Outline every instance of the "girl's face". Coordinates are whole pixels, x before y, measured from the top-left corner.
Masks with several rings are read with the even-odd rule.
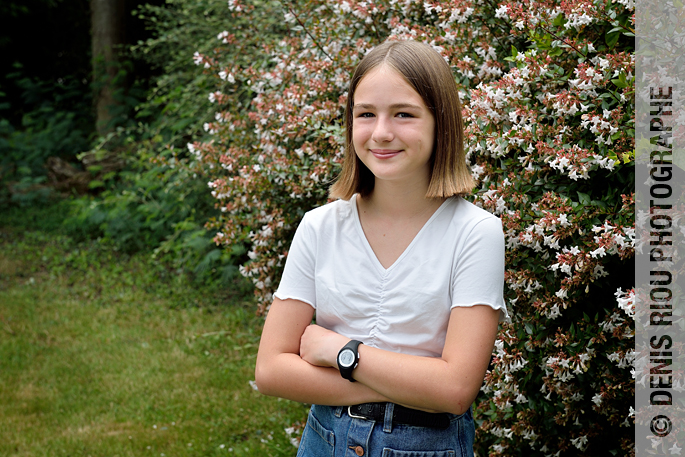
[[[360,81],[354,94],[352,137],[354,148],[358,157],[376,177],[376,186],[382,180],[400,183],[414,183],[427,186],[430,179],[430,159],[433,152],[435,125],[434,117],[419,94],[412,88],[398,72],[386,66],[381,65],[367,73]]]

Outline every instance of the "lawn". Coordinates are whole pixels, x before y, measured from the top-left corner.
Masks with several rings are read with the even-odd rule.
[[[254,315],[255,306],[242,286],[202,288],[152,261],[149,253],[128,256],[94,242],[77,243],[53,230],[33,230],[0,220],[0,456],[294,456],[296,451],[286,430],[306,417],[306,406],[261,395],[252,388],[254,365],[262,320]]]

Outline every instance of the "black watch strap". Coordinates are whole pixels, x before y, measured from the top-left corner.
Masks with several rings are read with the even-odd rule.
[[[355,381],[352,376],[353,370],[357,367],[359,360],[358,346],[363,342],[356,340],[351,340],[339,351],[337,359],[338,367],[342,377],[354,383]]]

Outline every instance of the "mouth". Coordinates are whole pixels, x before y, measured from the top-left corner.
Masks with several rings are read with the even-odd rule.
[[[394,157],[402,152],[400,151],[402,150],[379,149],[371,149],[369,150],[376,158],[381,159],[388,159]]]

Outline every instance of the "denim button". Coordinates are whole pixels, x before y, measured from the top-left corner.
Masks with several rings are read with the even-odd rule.
[[[354,449],[355,452],[357,456],[362,457],[364,454],[364,450],[362,446],[356,446]]]

